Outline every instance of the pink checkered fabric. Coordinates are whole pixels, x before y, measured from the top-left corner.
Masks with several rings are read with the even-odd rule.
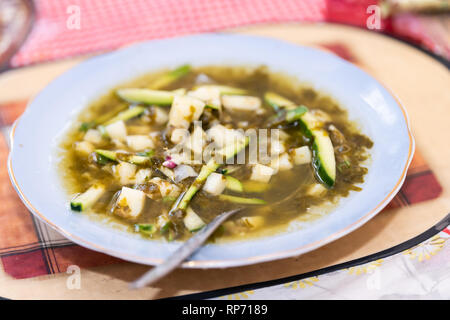
[[[324,21],[326,14],[326,0],[138,0],[35,0],[37,15],[37,20],[32,32],[24,45],[11,61],[11,66],[16,67],[80,54],[114,49],[126,44],[149,39],[162,38],[195,33],[213,31],[221,29],[257,23],[301,21]],[[71,29],[67,27],[69,17],[74,13],[70,6],[78,6],[80,14],[80,29]]]

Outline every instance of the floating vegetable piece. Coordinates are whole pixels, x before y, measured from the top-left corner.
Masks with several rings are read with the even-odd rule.
[[[244,192],[244,188],[242,183],[237,179],[233,177],[229,176],[225,176],[226,189],[237,192]]]
[[[151,159],[150,156],[135,155],[123,152],[121,152],[113,151],[109,150],[98,149],[94,151],[99,155],[111,161],[122,161],[140,165],[149,164],[151,163]]]
[[[134,219],[138,217],[141,213],[143,209],[145,204],[145,200],[146,196],[145,193],[139,190],[133,189],[126,187],[122,187],[121,192],[115,204],[114,213],[124,218],[130,219]]]
[[[197,213],[195,213],[189,206],[186,210],[186,214],[183,220],[184,224],[189,231],[193,232],[197,231],[201,229],[206,225],[204,221],[199,217]]]
[[[127,101],[133,103],[153,105],[167,106],[171,105],[174,98],[177,94],[173,92],[169,91],[157,90],[138,88],[127,88],[117,90],[118,96]]]
[[[104,125],[108,125],[114,123],[118,121],[126,121],[133,118],[143,114],[146,109],[146,108],[140,106],[136,106],[121,112],[114,117],[102,124]]]
[[[282,114],[288,122],[297,121],[298,119],[302,132],[309,138],[313,138],[313,140],[311,148],[313,156],[313,166],[317,179],[328,188],[332,188],[334,186],[336,177],[336,164],[334,150],[331,140],[327,131],[323,127],[323,122],[319,121],[313,114],[304,110],[304,106],[298,107],[300,108],[285,110]],[[285,101],[282,103],[286,104],[287,99],[279,96],[285,100],[279,100],[280,101]],[[273,121],[271,121],[271,125],[274,125]],[[272,100],[268,100],[277,103]]]
[[[276,93],[270,91],[265,93],[264,97],[264,101],[277,111],[278,110],[282,108],[291,109],[296,108],[296,104],[289,100]]]
[[[129,148],[135,151],[142,151],[146,149],[154,148],[155,144],[151,138],[147,135],[128,135],[126,138],[126,142]]]
[[[252,169],[252,173],[250,179],[251,180],[256,181],[264,183],[268,183],[271,178],[274,173],[275,175],[275,170],[271,167],[259,164],[255,164]]]
[[[150,87],[153,89],[160,89],[168,86],[190,73],[191,69],[190,65],[183,65],[181,66],[168,72],[157,79],[151,83]]]
[[[173,100],[169,115],[169,125],[170,125],[176,128],[181,128],[188,129],[192,122],[198,120],[203,112],[205,106],[204,102],[196,98],[187,96],[176,96]]]
[[[256,205],[262,205],[267,203],[266,201],[261,199],[255,198],[246,198],[228,195],[221,194],[220,196],[219,194],[219,199],[223,201],[226,201],[239,204]]]
[[[102,185],[93,185],[87,190],[83,193],[78,195],[71,201],[70,206],[71,204],[71,209],[75,211],[85,211],[94,205],[100,198],[105,192],[105,187]]]
[[[304,164],[311,163],[312,159],[312,154],[310,150],[307,146],[303,146],[301,147],[295,148],[292,152],[295,164],[298,165]]]
[[[224,108],[236,111],[255,111],[261,108],[261,102],[260,98],[251,96],[237,95],[222,95],[222,103]]]
[[[212,89],[218,90],[221,95],[226,95],[224,94],[231,95],[243,95],[248,93],[248,91],[244,89],[234,87],[223,85],[200,85],[202,86],[197,86],[193,89],[203,88]]]
[[[138,232],[146,236],[152,236],[157,230],[157,228],[152,224],[136,224],[135,227],[136,232]]]
[[[224,190],[226,186],[226,183],[225,178],[223,175],[213,172],[207,178],[202,190],[203,190],[213,195],[217,195],[221,194]]]

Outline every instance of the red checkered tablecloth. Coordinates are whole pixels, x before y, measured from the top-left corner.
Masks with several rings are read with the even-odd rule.
[[[34,27],[25,44],[13,58],[10,65],[14,67],[81,54],[114,49],[128,43],[151,39],[177,36],[194,33],[213,31],[232,27],[258,23],[300,21],[321,21],[325,19],[326,11],[326,0],[167,0],[163,1],[153,0],[35,0],[37,17]],[[79,29],[73,27],[73,21],[79,17]]]
[[[83,54],[115,49],[125,44],[152,39],[170,37],[202,32],[208,32],[245,25],[262,23],[326,21],[345,23],[365,27],[368,19],[373,13],[369,8],[374,5],[379,5],[380,0],[163,0],[34,0],[36,11],[36,19],[31,33],[23,46],[10,62],[11,67],[16,67]],[[392,19],[381,19],[381,31],[388,31],[413,41],[444,57],[450,58],[450,42],[445,27],[447,20],[411,15],[401,15]]]

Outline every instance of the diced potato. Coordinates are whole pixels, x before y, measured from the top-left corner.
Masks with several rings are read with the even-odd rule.
[[[275,171],[275,170],[271,167],[259,164],[257,164],[253,166],[251,175],[250,180],[262,182],[268,183]]]
[[[180,193],[180,188],[174,184],[172,184],[169,182],[157,177],[150,179],[150,182],[158,186],[160,192],[162,197],[167,197],[165,196],[173,197],[177,197]]]
[[[156,220],[156,226],[160,229],[166,225],[170,220],[169,219],[166,214],[162,214],[158,216]]]
[[[172,180],[174,180],[175,176],[175,175],[172,169],[169,168],[164,166],[160,166],[159,168],[159,172],[160,171],[167,177]]]
[[[117,139],[111,139],[111,143],[113,143],[115,147],[115,149],[124,150],[126,150],[126,146],[125,143]]]
[[[159,107],[155,107],[154,110],[154,114],[153,119],[155,124],[161,125],[166,124],[169,119],[168,113],[164,111],[160,108]]]
[[[145,200],[146,196],[144,192],[126,187],[123,187],[119,196],[117,200],[115,208],[114,213],[122,217],[129,219],[134,219],[138,217],[141,213],[143,209],[145,204]]]
[[[278,155],[284,152],[285,151],[285,147],[283,143],[281,141],[277,140],[273,140],[271,143],[271,155],[274,156]]]
[[[84,141],[90,142],[91,143],[95,145],[101,144],[103,140],[101,133],[98,130],[94,129],[89,129],[84,136]]]
[[[214,195],[218,195],[222,193],[224,190],[226,186],[226,181],[223,175],[216,173],[211,173],[208,177],[203,187],[203,190],[209,193]]]
[[[194,232],[202,228],[206,225],[205,223],[198,214],[193,211],[189,206],[186,210],[186,214],[183,220],[184,223],[186,227],[189,231]]]
[[[214,141],[217,145],[222,146],[224,143],[226,135],[226,133],[228,129],[222,125],[218,124],[217,124],[208,129],[206,133],[208,138],[208,139]]]
[[[203,86],[196,89],[192,91],[188,92],[188,95],[199,99],[203,101],[208,105],[219,108],[221,107],[221,97],[220,90],[214,87],[207,86]]]
[[[189,131],[187,129],[181,128],[177,128],[173,130],[170,138],[173,143],[175,144],[179,144],[186,140],[186,139],[189,135]]]
[[[242,140],[244,136],[241,131],[227,128],[222,125],[218,124],[212,126],[206,133],[209,140],[213,140],[216,144],[216,145],[221,147],[228,144],[233,143],[237,141],[241,141]]]
[[[327,189],[321,184],[317,183],[308,188],[306,194],[310,196],[320,196],[324,195],[327,191]]]
[[[75,150],[79,155],[86,156],[93,152],[95,149],[94,145],[91,143],[87,141],[81,141],[75,143]]]
[[[174,153],[178,151],[176,150],[172,150],[168,152],[167,155],[171,157],[171,161],[175,162],[177,165],[182,164],[192,164],[195,162],[191,159],[191,155],[190,152],[184,152]]]
[[[146,169],[139,169],[135,175],[135,183],[139,184],[143,184],[150,180],[152,173],[151,169],[146,168]]]
[[[285,154],[280,155],[271,162],[270,166],[277,172],[278,172],[278,170],[282,171],[289,170],[293,168],[293,165],[289,158],[288,154],[287,153],[283,153]]]
[[[124,121],[120,120],[110,124],[105,127],[105,130],[108,135],[111,139],[116,139],[124,142],[127,136],[127,129],[125,125]]]
[[[135,151],[142,151],[146,149],[154,148],[155,146],[153,140],[147,135],[130,135],[126,137],[126,140],[128,147]]]
[[[137,168],[137,166],[133,164],[126,162],[120,162],[119,164],[115,166],[115,172],[119,180],[122,185],[126,185],[134,182],[134,178]]]
[[[303,146],[293,150],[293,156],[295,164],[298,165],[304,164],[311,163],[312,159],[312,154],[308,146]]]
[[[173,171],[174,171],[174,181],[177,183],[185,179],[190,177],[194,177],[198,176],[198,174],[191,166],[183,164],[176,166]]]
[[[281,141],[285,141],[289,139],[290,137],[290,135],[283,130],[278,129],[279,135],[279,137]]]
[[[192,121],[197,121],[203,112],[205,104],[204,102],[196,98],[187,96],[175,96],[170,110],[169,117],[169,125],[178,128],[183,128],[188,129]]]
[[[235,95],[223,95],[222,98],[222,102],[223,106],[227,109],[239,111],[239,110],[244,111],[253,111],[257,110],[261,108],[261,102],[260,98],[251,96]]]
[[[190,137],[190,139],[186,142],[186,146],[193,152],[196,154],[202,154],[203,150],[204,145],[205,147],[206,141],[206,135],[201,126],[195,126],[193,132]]]
[[[253,216],[249,217],[243,217],[236,221],[239,223],[249,228],[258,228],[264,225],[265,221],[264,217],[260,216]]]

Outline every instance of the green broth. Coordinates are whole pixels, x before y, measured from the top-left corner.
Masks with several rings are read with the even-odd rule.
[[[268,205],[247,207],[217,231],[212,239],[231,240],[270,234],[284,230],[290,222],[295,220],[308,221],[318,217],[310,208],[329,208],[331,204],[335,205],[340,198],[348,196],[352,191],[357,192],[367,172],[365,164],[369,156],[367,150],[373,146],[371,140],[360,133],[357,125],[349,120],[346,111],[331,97],[299,82],[287,75],[270,72],[266,67],[207,66],[195,68],[186,76],[162,89],[171,90],[182,88],[189,90],[195,86],[200,74],[207,82],[247,89],[252,96],[259,97],[262,101],[265,91],[274,91],[298,104],[307,106],[310,110],[317,109],[326,112],[331,118],[330,122],[337,130],[338,134],[329,132],[334,145],[337,170],[335,185],[322,196],[312,196],[307,194],[307,190],[312,184],[317,183],[311,164],[296,166],[289,170],[280,172],[272,177],[269,190],[257,193],[247,192],[237,194],[228,190],[224,193],[246,197],[257,197],[266,201]],[[61,144],[63,150],[61,154],[60,171],[66,188],[69,194],[75,194],[83,192],[91,186],[93,182],[100,182],[107,186],[107,191],[87,214],[95,216],[99,215],[128,228],[129,232],[134,232],[134,225],[138,223],[147,223],[154,224],[160,212],[167,212],[173,203],[146,199],[144,211],[138,218],[131,220],[121,218],[111,213],[111,200],[121,186],[111,173],[111,164],[101,167],[93,163],[89,157],[81,157],[73,150],[74,143],[83,139],[84,132],[79,131],[80,123],[91,121],[107,114],[115,114],[128,106],[115,94],[116,88],[109,93],[103,96],[84,110],[66,136]],[[201,190],[192,200],[191,206],[206,223],[210,221],[219,213],[236,206],[235,204],[223,202]],[[264,105],[266,112],[260,115],[243,112],[224,112],[222,122],[237,128],[241,121],[247,121],[247,128],[260,128],[268,118],[276,113],[268,106]],[[308,141],[295,126],[283,128],[289,135],[286,145],[287,149],[308,145]],[[148,88],[164,71],[143,76],[117,88]],[[148,134],[143,126],[148,124],[140,117],[126,122],[130,134]],[[265,220],[262,227],[253,229],[239,223],[241,217],[261,216]],[[156,155],[161,157],[168,144],[166,137],[159,135],[155,148]],[[250,177],[249,168],[243,167],[231,175],[243,182]],[[185,229],[177,233],[177,239],[187,239],[191,233]],[[194,178],[189,178],[178,184],[181,189],[187,188]],[[106,139],[100,147],[104,149],[113,149],[114,145]],[[151,125],[151,132],[162,132],[165,126]],[[345,137],[345,144],[334,143],[340,139],[339,133]],[[207,125],[210,110],[201,117]],[[157,231],[151,238],[163,237]],[[193,166],[198,173],[201,166]]]

